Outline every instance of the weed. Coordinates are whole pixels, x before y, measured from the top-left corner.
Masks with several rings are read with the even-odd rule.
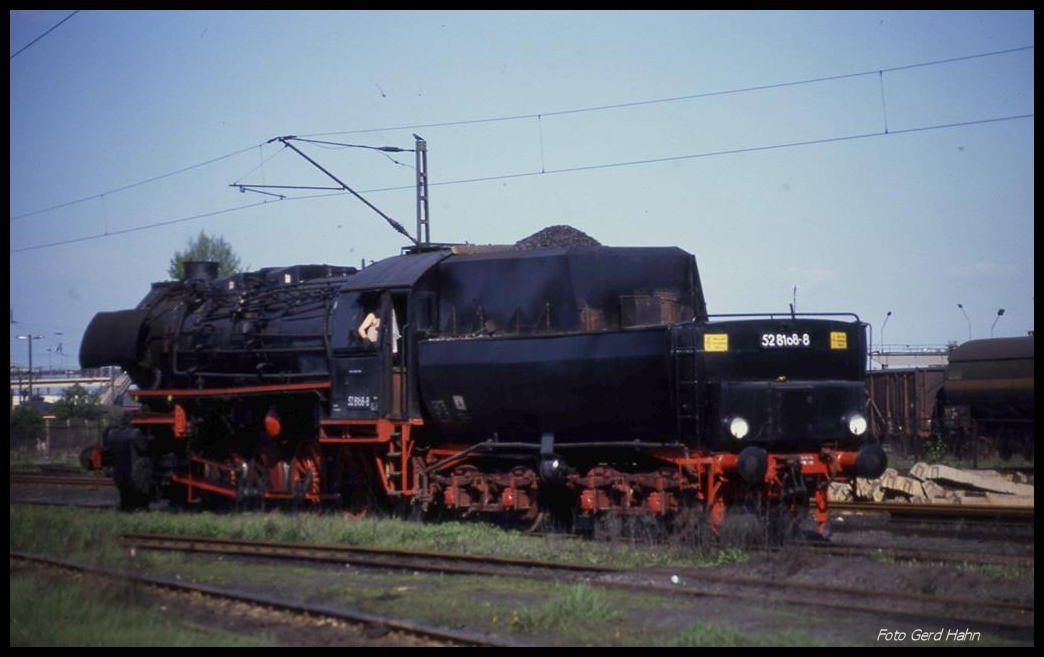
[[[347,520],[335,515],[297,514],[134,513],[128,514],[105,509],[92,510],[51,507],[29,507],[10,505],[10,544],[12,550],[62,556],[95,563],[110,563],[124,552],[117,539],[125,533],[156,533],[280,541],[344,544],[423,550],[440,550],[464,553],[540,559],[622,567],[691,567],[707,564],[692,547],[651,541],[611,542],[580,540],[564,536],[535,536],[474,522],[418,523],[389,518]]]
[[[697,623],[664,644],[667,647],[787,647],[822,646],[829,645],[818,641],[799,631],[787,631],[775,634],[753,634],[717,625]]]
[[[89,585],[71,578],[38,575],[28,570],[12,567],[10,578],[10,645],[18,646],[110,646],[117,642],[121,645],[198,647],[209,646],[263,646],[267,641],[250,638],[239,638],[219,632],[183,626],[162,614],[146,594],[134,585],[106,582],[105,586]]]
[[[736,547],[726,547],[719,549],[716,556],[710,563],[710,565],[721,566],[725,566],[745,563],[749,561],[751,557],[748,553],[741,549]]]
[[[608,601],[605,594],[584,584],[580,584],[569,588],[538,606],[525,609],[513,615],[511,623],[519,629],[525,631],[545,631],[574,636],[592,631],[593,626],[603,626],[622,619],[623,615]]]

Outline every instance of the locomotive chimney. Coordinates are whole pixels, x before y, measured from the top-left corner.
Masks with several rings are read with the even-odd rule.
[[[219,263],[212,261],[187,261],[183,263],[185,276],[184,279],[187,283],[192,283],[196,281],[202,281],[206,282],[214,280],[218,277],[219,269]]]

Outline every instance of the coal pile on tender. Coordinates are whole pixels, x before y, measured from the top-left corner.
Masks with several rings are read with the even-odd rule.
[[[519,241],[514,245],[521,250],[544,248],[585,247],[596,247],[603,246],[600,242],[578,229],[567,225],[554,225],[543,229]]]

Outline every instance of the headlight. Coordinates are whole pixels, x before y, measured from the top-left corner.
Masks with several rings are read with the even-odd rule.
[[[861,436],[866,433],[868,426],[867,420],[861,413],[853,413],[847,417],[847,427],[850,433],[856,436]]]
[[[551,455],[545,458],[540,463],[538,469],[539,474],[543,481],[551,483],[563,483],[565,477],[568,473],[564,463],[559,457]]]
[[[748,435],[750,428],[748,423],[743,417],[734,417],[729,423],[729,430],[732,436],[740,440],[744,439]]]

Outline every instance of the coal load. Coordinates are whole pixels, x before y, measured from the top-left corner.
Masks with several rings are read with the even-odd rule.
[[[600,242],[581,231],[568,225],[556,225],[545,228],[517,242],[515,246],[521,250],[545,248],[581,247],[597,247],[602,246]]]

